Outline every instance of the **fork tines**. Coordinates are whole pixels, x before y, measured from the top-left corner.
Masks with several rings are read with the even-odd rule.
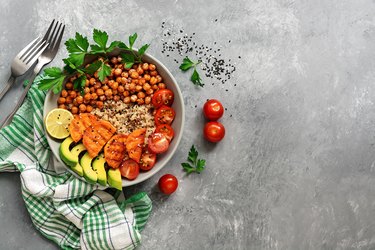
[[[59,45],[62,38],[63,32],[64,34],[65,25],[62,23],[58,21],[54,21],[56,20],[54,19],[48,29],[43,39],[49,42],[49,47],[53,48],[54,46]]]

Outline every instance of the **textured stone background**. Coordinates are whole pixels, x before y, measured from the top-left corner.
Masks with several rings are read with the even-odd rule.
[[[296,1],[292,0],[186,1],[99,1],[25,1],[2,0],[0,11],[0,81],[5,82],[9,75],[9,65],[12,58],[26,43],[39,34],[43,34],[53,18],[63,19],[67,26],[65,40],[77,32],[89,35],[94,27],[108,31],[113,39],[124,39],[129,33],[138,32],[141,42],[151,42],[150,53],[167,65],[180,84],[186,103],[186,127],[179,149],[166,168],[146,182],[125,190],[126,196],[138,191],[146,191],[153,200],[153,213],[142,235],[143,239],[141,249],[375,249],[375,158],[374,154],[375,134],[374,126],[375,120],[375,2],[370,0],[312,0]],[[181,60],[182,56],[168,57],[161,53],[163,34],[161,27],[163,21],[175,30],[182,28],[188,34],[194,33],[197,42],[221,48],[223,58],[231,59],[238,69],[226,85],[211,85],[211,79],[202,78],[207,84],[204,89],[197,89],[188,81],[188,75],[181,73],[173,59]],[[34,229],[22,202],[18,174],[0,174],[0,249],[50,249],[56,247]],[[217,145],[208,144],[202,138],[203,119],[200,109],[206,98],[219,98],[228,109],[222,121],[227,129],[226,139]],[[180,166],[192,144],[196,145],[208,164],[206,171],[200,175],[185,176]],[[169,197],[162,196],[154,185],[163,173],[173,173],[180,180],[178,192]],[[1,103],[1,118],[9,111],[20,91],[19,85]],[[61,60],[67,53],[62,49],[51,65],[62,66]]]

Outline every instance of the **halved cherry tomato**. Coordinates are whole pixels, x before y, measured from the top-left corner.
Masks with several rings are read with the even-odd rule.
[[[167,89],[161,89],[154,93],[153,97],[152,98],[152,103],[156,109],[162,106],[163,105],[171,106],[173,104],[174,98],[174,94],[171,90]]]
[[[223,125],[221,123],[211,121],[213,122],[207,122],[204,128],[204,136],[208,141],[213,142],[218,142],[223,139],[223,138],[225,135],[225,129]]]
[[[160,178],[158,183],[160,191],[165,194],[169,195],[176,191],[176,190],[178,186],[178,182],[177,178],[173,175],[169,174],[165,174]]]
[[[166,137],[166,136],[161,133],[152,133],[148,139],[148,148],[150,152],[157,154],[163,153],[167,151],[169,146],[169,142]]]
[[[120,166],[120,171],[122,176],[130,180],[134,180],[139,174],[139,167],[138,163],[131,159],[129,159],[124,161],[123,161]]]
[[[162,106],[156,111],[155,118],[155,125],[157,126],[161,124],[166,124],[170,125],[173,121],[175,117],[175,112],[173,108],[166,106]]]
[[[166,124],[162,124],[158,126],[157,126],[155,130],[155,133],[161,133],[165,135],[169,142],[173,139],[174,135],[174,131],[172,127],[170,125]]]
[[[204,115],[207,119],[211,121],[215,121],[222,117],[223,113],[224,113],[224,109],[222,105],[218,100],[214,99],[210,99],[204,104],[203,111]]]
[[[139,165],[141,170],[147,171],[151,169],[152,169],[156,162],[156,154],[146,151],[142,154],[141,159]]]

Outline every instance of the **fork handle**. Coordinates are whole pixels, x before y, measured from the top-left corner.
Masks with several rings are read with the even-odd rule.
[[[1,90],[0,95],[0,101],[8,91],[15,81],[15,77],[12,76],[14,75],[11,75],[7,82],[5,87]]]
[[[9,114],[5,120],[1,125],[1,129],[10,124],[14,116],[23,103],[23,102],[26,97],[29,90],[32,85],[35,78],[41,69],[44,65],[45,64],[40,64],[38,63],[34,69],[33,73],[30,79],[29,78],[29,83],[25,87],[21,96],[18,101],[16,105],[13,109],[11,113]]]

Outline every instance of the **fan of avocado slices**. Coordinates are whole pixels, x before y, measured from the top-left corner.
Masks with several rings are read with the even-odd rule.
[[[81,143],[76,144],[71,137],[67,137],[61,144],[59,148],[59,154],[62,161],[72,170],[78,175],[83,178],[88,182],[92,184],[96,184],[97,183],[103,186],[107,186],[107,184],[112,187],[122,191],[122,179],[121,174],[119,169],[111,169],[111,168],[106,171],[105,166],[106,161],[105,160],[103,153],[93,158],[87,153],[85,146]]]

